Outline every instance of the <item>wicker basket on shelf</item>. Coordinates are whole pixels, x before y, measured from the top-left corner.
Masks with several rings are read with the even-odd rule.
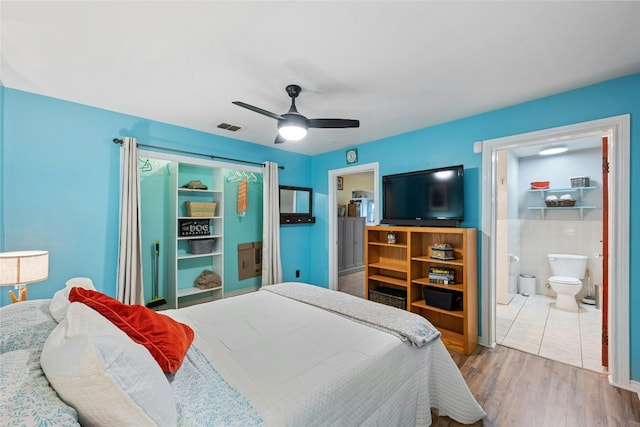
[[[590,178],[585,176],[580,176],[582,177],[570,177],[571,187],[588,187],[590,184]]]
[[[187,201],[185,203],[187,216],[192,217],[211,217],[215,216],[216,202],[201,202]]]
[[[561,199],[559,200],[545,200],[545,203],[547,207],[571,207],[575,206],[576,202],[575,200],[567,200]]]
[[[381,287],[377,289],[369,289],[369,300],[387,305],[401,309],[406,310],[407,306],[407,301],[406,292],[401,290],[387,287]]]

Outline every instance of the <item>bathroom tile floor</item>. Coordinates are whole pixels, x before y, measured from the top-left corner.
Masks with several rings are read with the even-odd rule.
[[[606,372],[606,368],[601,366],[601,321],[602,311],[590,305],[579,303],[580,311],[576,313],[559,310],[553,307],[554,298],[542,295],[525,297],[517,293],[508,305],[498,304],[496,310],[496,340],[497,344],[516,349],[557,361],[598,372]]]

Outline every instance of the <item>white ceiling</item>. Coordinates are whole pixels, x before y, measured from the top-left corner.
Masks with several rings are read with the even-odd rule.
[[[283,88],[292,82],[303,87],[297,102],[298,111],[309,118],[337,118],[360,119],[360,129],[311,129],[305,140],[280,144],[278,148],[308,154],[316,154],[398,134],[565,91],[640,71],[640,2],[559,2],[321,1],[195,1],[102,1],[4,1],[0,1],[1,82],[8,87],[270,146],[276,134],[276,121],[230,103],[239,100],[282,115],[291,103]],[[215,127],[222,122],[242,126],[236,134]]]

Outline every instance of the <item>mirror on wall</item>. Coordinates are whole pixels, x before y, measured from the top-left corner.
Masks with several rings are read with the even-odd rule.
[[[280,196],[280,220],[281,224],[315,223],[315,218],[312,214],[312,189],[307,187],[279,186]]]

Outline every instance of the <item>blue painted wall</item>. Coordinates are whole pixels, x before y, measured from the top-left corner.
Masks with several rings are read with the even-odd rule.
[[[133,136],[144,143],[258,161],[273,160],[287,167],[280,174],[280,184],[312,187],[314,191],[314,212],[317,224],[285,226],[281,228],[284,280],[295,280],[295,270],[301,270],[300,280],[324,286],[328,283],[327,247],[328,243],[327,175],[329,170],[346,167],[343,150],[308,157],[253,144],[5,88],[2,92],[3,119],[2,224],[2,250],[45,248],[52,254],[49,281],[29,287],[31,298],[48,297],[71,276],[86,275],[92,277],[100,290],[114,295],[117,251],[117,237],[119,150],[110,140],[117,136]],[[640,381],[640,313],[633,307],[640,307],[640,281],[636,280],[640,271],[640,187],[632,183],[640,182],[640,133],[634,130],[640,126],[640,73],[584,88],[364,144],[358,146],[359,164],[379,161],[381,175],[455,164],[465,165],[465,226],[481,228],[481,155],[472,153],[473,142],[631,113],[631,169],[630,282],[631,367],[633,379]],[[0,303],[5,303],[4,291]]]
[[[140,143],[206,153],[258,162],[274,161],[286,167],[279,174],[282,185],[310,186],[310,157],[219,136],[12,89],[4,88],[1,101],[3,106],[2,221],[0,228],[4,234],[2,250],[46,249],[50,254],[49,280],[29,286],[29,299],[50,298],[71,276],[86,276],[92,278],[98,290],[115,296],[117,258],[119,199],[119,170],[120,148],[112,142],[113,137],[135,136]],[[308,229],[302,228],[284,231],[282,238],[284,264],[293,266],[285,270],[285,280],[293,280],[291,272],[295,267],[305,273],[302,280],[310,280],[308,256],[299,253],[298,243],[308,238]],[[9,299],[4,290],[0,295],[0,306],[8,303]]]
[[[465,168],[465,221],[463,226],[481,228],[482,218],[481,205],[482,155],[473,153],[473,142],[485,140],[631,113],[631,153],[630,260],[630,322],[631,370],[633,379],[640,380],[640,312],[633,307],[640,307],[640,282],[637,278],[640,274],[640,186],[633,184],[640,182],[640,117],[640,73],[603,83],[423,129],[363,144],[358,145],[358,164],[379,162],[381,175],[459,164],[463,164]],[[312,160],[314,199],[317,221],[311,236],[315,253],[324,255],[314,257],[312,276],[315,284],[327,286],[328,278],[328,260],[326,255],[328,248],[328,187],[328,170],[346,167],[344,149],[314,156]],[[484,265],[479,254],[479,265],[482,270]]]

